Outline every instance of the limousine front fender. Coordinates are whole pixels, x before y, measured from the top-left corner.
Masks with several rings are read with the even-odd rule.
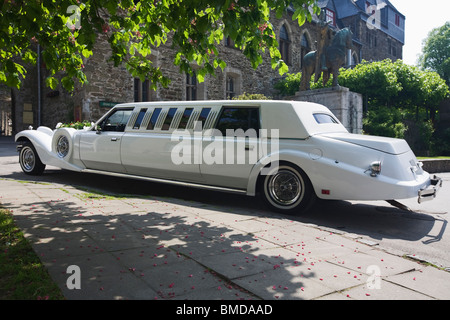
[[[82,171],[85,167],[78,165],[77,160],[78,153],[74,151],[75,147],[74,146],[75,135],[77,134],[77,130],[70,128],[61,128],[54,131],[47,127],[42,126],[34,130],[31,129],[22,131],[15,135],[15,139],[18,151],[20,151],[24,143],[29,142],[33,145],[42,163],[64,169],[75,171]],[[58,155],[58,139],[65,136],[68,148],[68,152],[64,157],[62,154]]]

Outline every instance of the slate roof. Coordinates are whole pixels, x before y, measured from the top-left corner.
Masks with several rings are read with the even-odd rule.
[[[336,14],[337,20],[336,22],[339,27],[342,27],[342,22],[339,20],[354,16],[359,16],[361,20],[366,21],[369,17],[365,10],[366,6],[366,1],[376,6],[377,1],[381,1],[385,2],[389,9],[399,15],[404,21],[405,16],[398,11],[392,4],[389,0],[319,0],[318,3],[319,7],[328,9],[333,10]],[[404,29],[396,28],[390,28],[382,25],[381,30],[391,36],[404,43]]]

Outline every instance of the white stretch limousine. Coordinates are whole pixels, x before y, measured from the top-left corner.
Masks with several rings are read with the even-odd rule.
[[[251,196],[260,195],[272,209],[287,213],[297,213],[305,210],[314,198],[349,200],[391,200],[417,197],[419,202],[433,199],[442,184],[442,180],[425,172],[405,140],[363,135],[350,134],[329,110],[322,105],[304,102],[282,101],[237,101],[152,102],[120,104],[114,107],[96,123],[86,129],[60,128],[55,130],[45,127],[19,132],[15,138],[18,144],[20,166],[26,174],[41,174],[47,165],[83,172],[91,172],[241,193]]]

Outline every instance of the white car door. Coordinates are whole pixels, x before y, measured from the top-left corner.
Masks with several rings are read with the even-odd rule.
[[[122,139],[126,125],[132,113],[133,108],[121,108],[115,110],[110,114],[99,124],[101,130],[95,131],[89,131],[82,134],[80,140],[80,157],[86,168],[111,172],[117,172],[124,173],[125,169],[122,164],[120,152]]]
[[[202,144],[202,160],[200,166],[201,173],[207,184],[240,189],[246,189],[249,175],[254,165],[258,160],[258,149],[260,122],[259,107],[223,107],[216,123],[215,129],[205,132]]]
[[[194,137],[190,134],[184,135],[182,143],[178,135],[173,131],[185,129],[187,122],[194,114],[193,108],[175,107],[150,107],[141,109],[135,123],[130,125],[122,140],[122,163],[129,174],[173,180],[195,182],[199,182],[201,179],[199,164],[193,162],[192,148],[179,148],[183,143],[188,146],[192,146]],[[199,144],[201,144],[201,135],[200,138]]]

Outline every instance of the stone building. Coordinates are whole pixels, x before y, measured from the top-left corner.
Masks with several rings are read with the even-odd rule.
[[[30,126],[44,125],[54,128],[57,123],[78,120],[96,120],[106,111],[117,103],[135,101],[195,100],[229,99],[243,93],[261,93],[274,98],[278,98],[273,86],[281,78],[277,70],[272,70],[268,56],[255,71],[239,49],[225,39],[219,49],[222,58],[228,65],[222,72],[219,68],[214,76],[206,76],[204,83],[198,83],[195,77],[180,73],[178,67],[173,65],[174,51],[170,47],[170,43],[153,50],[151,58],[155,65],[160,67],[172,81],[167,88],[160,87],[156,90],[151,90],[148,82],[133,78],[124,67],[115,68],[108,60],[110,53],[108,45],[100,34],[93,55],[86,61],[84,70],[89,82],[83,86],[77,86],[72,94],[59,87],[55,90],[45,87],[44,80],[48,75],[43,65],[29,67],[27,77],[21,90],[12,90],[0,86],[0,99],[2,135],[14,133]],[[331,29],[336,31],[348,26],[353,32],[353,48],[348,53],[347,66],[350,67],[364,60],[401,59],[404,40],[405,17],[387,0],[318,0],[322,12],[321,17],[314,16],[312,21],[299,26],[297,22],[292,20],[292,12],[288,10],[282,19],[271,18],[271,22],[277,35],[282,57],[289,67],[289,73],[301,72],[302,57],[311,50],[315,50],[319,34],[318,19],[326,19]]]

